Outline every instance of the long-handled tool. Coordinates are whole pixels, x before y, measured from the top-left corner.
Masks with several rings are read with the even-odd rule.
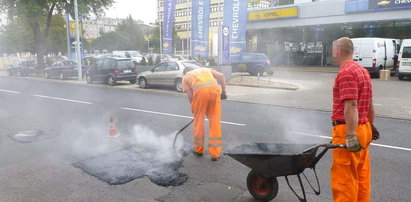
[[[178,136],[188,127],[194,122],[194,119],[193,119],[188,123],[176,133],[174,139],[173,144],[173,148],[175,151],[175,144]]]

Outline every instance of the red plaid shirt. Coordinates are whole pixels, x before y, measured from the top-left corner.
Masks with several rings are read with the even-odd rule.
[[[333,106],[332,121],[345,121],[344,116],[344,101],[350,99],[356,99],[358,104],[359,124],[365,123],[369,121],[368,116],[369,108],[372,97],[372,85],[369,72],[364,68],[360,65],[353,61],[347,61],[344,65],[339,72],[335,80],[333,91]]]

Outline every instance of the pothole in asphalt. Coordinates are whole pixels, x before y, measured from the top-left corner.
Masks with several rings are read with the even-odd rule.
[[[146,176],[154,183],[160,186],[178,186],[183,184],[188,180],[188,176],[178,172],[183,162],[183,157],[187,155],[191,150],[191,146],[185,145],[180,151],[167,154],[161,153],[152,148],[143,146],[131,147],[118,151],[108,153],[88,159],[76,162],[72,165],[95,177],[111,185],[117,185],[124,184],[138,178]]]
[[[27,143],[36,142],[52,138],[58,136],[55,134],[47,133],[47,132],[40,130],[28,130],[26,131],[22,131],[14,134],[10,134],[9,137],[15,141],[22,143]]]

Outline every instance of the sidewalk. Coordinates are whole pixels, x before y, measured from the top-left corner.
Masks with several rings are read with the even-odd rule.
[[[289,71],[308,72],[319,72],[332,73],[336,73],[340,70],[339,69],[338,67],[328,66],[322,66],[324,67],[318,66],[297,66],[293,67],[285,66],[281,66],[277,67],[273,67],[274,71]]]
[[[334,75],[333,73],[296,71],[281,70],[273,75],[272,81],[279,83],[285,83],[289,85],[298,86],[298,90],[267,88],[228,85],[227,90],[228,100],[232,101],[279,106],[294,108],[309,109],[330,112],[332,109],[332,90]],[[394,80],[395,78],[390,81],[373,80],[374,88],[374,100],[376,111],[376,115],[380,117],[407,120],[411,120],[411,94],[401,93],[400,88],[404,88],[404,92],[411,87],[411,82]],[[34,80],[87,86],[101,88],[113,88],[143,93],[164,94],[174,96],[185,97],[185,94],[176,92],[169,88],[142,89],[135,85],[131,85],[127,82],[119,82],[117,86],[112,87],[104,84],[88,84],[84,81],[72,80],[66,80],[46,79],[39,77],[9,77],[2,71],[0,71],[0,78],[5,77],[17,79],[30,79]],[[267,76],[259,78],[262,80],[268,80]],[[396,89],[396,92],[390,89]]]

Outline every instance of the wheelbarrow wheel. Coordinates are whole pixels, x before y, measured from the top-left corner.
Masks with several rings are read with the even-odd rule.
[[[247,187],[251,195],[256,199],[260,201],[269,201],[275,198],[278,192],[278,188],[279,188],[278,182],[276,178],[266,178],[260,175],[256,172],[253,170],[251,171],[250,171],[247,177]]]

